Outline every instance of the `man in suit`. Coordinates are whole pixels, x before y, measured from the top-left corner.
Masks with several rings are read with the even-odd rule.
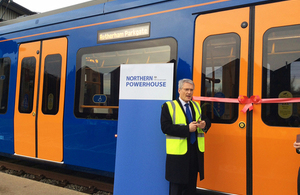
[[[166,134],[166,150],[167,154],[166,163],[166,178],[170,183],[169,195],[196,195],[197,176],[199,171],[200,175],[200,180],[204,179],[204,135],[210,127],[211,123],[208,119],[202,117],[201,108],[198,102],[192,101],[194,86],[195,88],[193,81],[189,79],[181,79],[178,84],[178,88],[179,98],[173,101],[167,102],[162,106],[161,117],[161,128],[164,134]]]

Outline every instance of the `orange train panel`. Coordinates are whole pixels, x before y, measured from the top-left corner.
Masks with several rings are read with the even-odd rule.
[[[205,179],[198,183],[198,187],[238,194],[246,194],[246,129],[240,129],[238,123],[242,121],[246,123],[246,114],[239,112],[238,114],[238,118],[233,124],[213,124],[210,130],[205,136],[206,141],[205,162]],[[243,8],[241,9],[233,10],[210,14],[202,15],[197,18],[196,25],[195,44],[194,73],[193,77],[196,87],[194,94],[196,96],[201,96],[201,87],[203,42],[208,36],[213,35],[229,33],[237,33],[241,39],[240,72],[239,95],[247,95],[247,82],[248,60],[248,36],[249,28],[243,29],[241,26],[242,22],[249,22],[249,8]],[[240,104],[239,111],[244,107]]]
[[[38,158],[59,162],[63,161],[63,122],[65,91],[66,69],[67,43],[67,38],[60,38],[58,39],[43,41],[43,50],[41,64],[41,72],[44,73],[45,60],[46,56],[54,54],[60,54],[62,58],[61,73],[60,88],[59,109],[56,115],[43,114],[42,109],[43,84],[44,80],[44,74],[41,74],[40,82],[39,103],[38,128]]]
[[[36,106],[38,81],[39,69],[38,62],[39,64],[39,58],[40,42],[35,42],[33,43],[21,44],[19,50],[18,66],[17,79],[16,93],[15,104],[14,129],[14,139],[15,153],[19,155],[29,156],[32,157],[36,157],[36,130],[35,126],[36,118]],[[22,60],[28,57],[34,57],[36,60],[35,79],[33,89],[34,89],[32,110],[31,113],[19,113],[19,98],[22,98],[21,101],[25,101],[24,98],[26,97],[20,97],[21,66]],[[32,83],[28,82],[29,86]]]
[[[299,128],[291,127],[279,127],[269,126],[264,123],[261,118],[261,105],[254,105],[253,116],[253,194],[257,195],[274,194],[288,194],[290,195],[297,194],[297,175],[300,162],[300,156],[295,151],[293,144],[296,138],[296,134],[300,133]],[[272,4],[257,6],[255,11],[256,15],[255,33],[254,78],[254,95],[258,95],[262,98],[262,59],[263,37],[265,32],[269,29],[275,27],[279,27],[298,24],[299,26],[300,20],[299,14],[300,0],[295,0],[293,1],[285,1]]]

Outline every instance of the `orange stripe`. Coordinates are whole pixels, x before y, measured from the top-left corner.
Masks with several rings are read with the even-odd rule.
[[[173,9],[162,11],[146,14],[135,16],[119,19],[103,22],[86,25],[75,27],[58,30],[41,33],[30,35],[14,38],[3,40],[0,41],[0,43],[3,42],[20,39],[25,38],[48,34],[65,31],[83,28],[94,26],[111,23],[128,20],[139,18],[156,15],[165,13],[172,12],[180,10],[188,9],[192,8],[199,7],[207,5],[215,4],[228,1],[232,1],[230,0],[217,0],[211,2],[203,3],[195,5],[187,6]]]

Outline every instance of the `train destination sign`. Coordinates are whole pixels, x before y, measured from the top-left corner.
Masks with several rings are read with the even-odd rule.
[[[106,30],[102,30],[98,31],[98,38],[97,43],[113,41],[129,39],[132,39],[144,37],[149,37],[150,35],[150,23],[146,23],[142,24],[134,25],[123,27]]]

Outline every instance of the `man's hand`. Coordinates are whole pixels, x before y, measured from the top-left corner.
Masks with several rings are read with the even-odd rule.
[[[206,125],[206,123],[203,119],[203,121],[200,121],[197,123],[199,128],[202,129],[204,129]]]
[[[293,146],[297,149],[300,149],[300,142],[294,142]]]
[[[194,121],[190,123],[189,126],[189,132],[195,132],[196,131],[199,124],[195,121]]]

